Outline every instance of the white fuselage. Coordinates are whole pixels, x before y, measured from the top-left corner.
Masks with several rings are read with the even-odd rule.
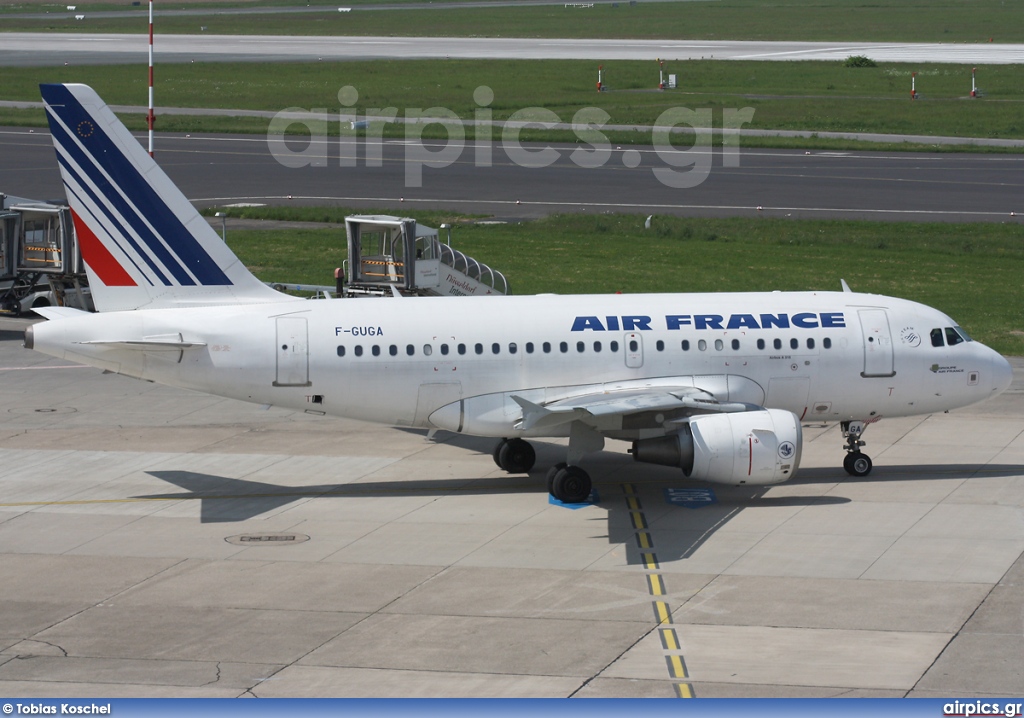
[[[1010,368],[1004,358],[976,341],[946,342],[955,338],[954,321],[937,310],[907,300],[847,292],[807,292],[321,300],[215,307],[144,310],[58,318],[34,328],[34,349],[135,377],[248,401],[396,425],[443,428],[482,436],[509,436],[522,413],[511,394],[539,404],[575,394],[648,386],[695,386],[718,399],[792,411],[798,418],[819,421],[871,420],[936,412],[972,404],[1001,392],[1010,382]],[[181,350],[127,348],[118,342],[170,336],[199,345]],[[643,438],[626,426],[612,436]],[[459,418],[439,408],[460,405]],[[930,339],[940,329],[941,347]]]

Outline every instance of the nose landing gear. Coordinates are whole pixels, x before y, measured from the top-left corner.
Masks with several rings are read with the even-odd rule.
[[[860,421],[847,421],[841,423],[842,434],[846,441],[843,448],[848,452],[842,465],[848,474],[859,477],[868,475],[871,471],[873,466],[871,458],[859,450],[867,444],[860,438],[866,428],[865,424]]]

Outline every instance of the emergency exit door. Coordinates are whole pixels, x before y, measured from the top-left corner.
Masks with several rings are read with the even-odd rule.
[[[275,386],[309,386],[307,319],[300,317],[278,317],[276,321],[277,357]]]

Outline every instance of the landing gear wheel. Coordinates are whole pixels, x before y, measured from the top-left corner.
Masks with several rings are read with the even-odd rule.
[[[527,441],[516,438],[503,441],[496,450],[496,461],[501,468],[510,473],[527,473],[534,467],[536,456],[534,449]]]
[[[496,465],[500,468],[504,469],[500,458],[500,454],[503,447],[507,444],[509,440],[503,438],[495,447],[492,453],[492,457]]]
[[[552,466],[548,471],[546,476],[547,490],[549,494],[554,495],[554,481],[556,476],[559,471],[564,470],[567,466],[567,464],[559,462]]]
[[[848,453],[843,462],[844,468],[850,475],[859,477],[868,475],[871,471],[873,466],[872,461],[869,456],[859,451]]]
[[[590,496],[592,485],[590,477],[585,471],[575,466],[566,466],[556,472],[552,484],[551,494],[562,503],[571,504],[584,502]]]

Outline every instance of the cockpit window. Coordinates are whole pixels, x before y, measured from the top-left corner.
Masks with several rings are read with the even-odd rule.
[[[972,342],[973,340],[965,331],[962,327],[958,326],[953,327],[957,333],[967,342]]]
[[[947,327],[945,330],[946,341],[948,346],[953,346],[963,342],[964,338],[958,333],[954,327]]]
[[[943,333],[942,329],[936,328],[931,330],[930,334],[931,342],[933,347],[940,347],[944,346]]]

